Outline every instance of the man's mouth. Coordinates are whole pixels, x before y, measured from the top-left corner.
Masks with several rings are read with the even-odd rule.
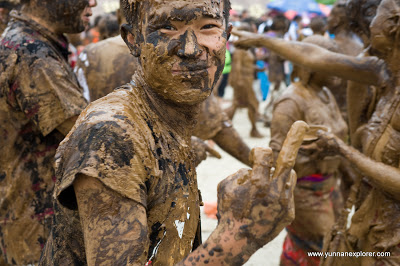
[[[172,69],[172,74],[175,75],[191,76],[195,76],[204,75],[208,73],[208,71],[209,67],[207,63],[198,63],[194,65],[187,64],[186,66],[182,66],[182,63],[180,66],[174,67]]]
[[[175,75],[193,76],[204,75],[206,73],[208,73],[208,68],[203,68],[199,69],[182,69],[172,70],[172,74]]]

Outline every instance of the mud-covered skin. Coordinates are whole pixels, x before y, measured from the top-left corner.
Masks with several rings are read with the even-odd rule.
[[[57,156],[57,184],[55,189],[56,203],[56,215],[52,232],[41,261],[41,265],[58,265],[62,263],[69,265],[75,262],[84,265],[95,259],[111,265],[119,254],[123,260],[130,256],[131,260],[143,265],[150,259],[154,265],[174,265],[191,251],[199,221],[199,196],[190,144],[171,127],[162,121],[154,106],[148,106],[144,88],[126,85],[124,90],[119,90],[93,103],[81,115],[72,131],[59,148]],[[75,247],[74,238],[82,239],[92,235],[101,235],[102,233],[109,234],[105,239],[113,239],[113,242],[101,247],[102,251],[111,250],[115,256],[105,252],[99,252],[90,258],[86,257],[85,250],[96,245]],[[100,182],[103,189],[85,192],[78,196],[79,215],[72,185],[76,188],[75,178],[81,173]],[[115,219],[111,225],[107,220],[109,216],[103,212],[102,204],[106,199],[108,203],[121,201],[121,209],[109,210]],[[126,244],[129,256],[125,253],[117,253],[122,244],[114,240],[128,238],[132,243]],[[81,207],[99,211],[87,213],[88,217],[81,217],[82,212]],[[135,226],[124,221],[131,218],[123,216],[123,212],[132,215]],[[84,193],[96,196],[100,201],[88,200]],[[146,211],[145,219],[139,218],[137,210]],[[83,222],[73,228],[66,228],[76,220]],[[89,225],[95,221],[105,226],[97,228]],[[134,231],[125,226],[134,226]]]
[[[45,22],[48,26],[53,28],[60,33],[78,33],[83,31],[88,24],[88,18],[91,14],[90,6],[94,3],[95,6],[97,0],[56,0],[58,1],[50,0],[30,0],[22,9],[23,12],[31,13],[33,9],[33,13],[40,14],[39,20]]]
[[[143,77],[151,88],[155,92],[168,101],[175,103],[193,105],[203,101],[209,96],[213,87],[221,74],[224,65],[226,34],[227,25],[223,15],[222,5],[220,1],[213,1],[205,3],[201,1],[155,1],[148,2],[137,2],[135,8],[142,10],[155,10],[150,13],[146,11],[146,16],[139,25],[140,32],[134,31],[132,35],[127,33],[127,29],[122,31],[122,35],[133,53],[140,58],[140,63],[143,69]]]
[[[389,72],[385,63],[382,59],[372,56],[361,58],[344,55],[331,52],[323,48],[311,44],[293,41],[287,41],[276,38],[261,35],[242,31],[233,31],[231,32],[241,38],[234,45],[241,48],[261,47],[265,47],[277,53],[296,64],[301,65],[316,71],[320,71],[333,76],[337,76],[349,80],[351,80],[365,84],[380,85],[384,85],[389,79]]]
[[[138,63],[137,59],[129,54],[129,50],[120,36],[119,36],[87,46],[80,56],[75,69],[75,72],[81,85],[85,90],[85,95],[90,95],[90,101],[94,101],[104,96],[113,91],[117,87],[130,82],[132,75],[138,67]],[[212,139],[223,149],[236,158],[245,164],[250,165],[248,161],[250,150],[233,127],[231,121],[222,109],[214,95],[210,95],[205,101],[201,103],[199,115],[196,117],[197,122],[192,134],[204,140]]]
[[[233,102],[231,107],[226,110],[228,116],[232,119],[235,113],[237,108],[248,108],[248,113],[249,119],[252,125],[252,128],[250,134],[253,137],[263,137],[256,128],[256,124],[258,109],[258,101],[253,90],[254,75],[256,68],[255,61],[255,57],[251,51],[240,49],[235,49],[235,57],[232,63],[232,68],[231,72],[229,76],[229,84],[233,87],[234,91],[234,97]]]
[[[11,264],[25,264],[34,263],[39,260],[40,254],[49,233],[53,212],[51,195],[55,179],[53,166],[56,149],[64,136],[56,130],[64,121],[79,114],[87,104],[82,95],[82,91],[72,71],[66,61],[68,43],[63,36],[57,36],[20,14],[13,13],[14,18],[1,42],[0,53],[0,128],[1,135],[0,144],[1,155],[0,160],[0,187],[1,250],[6,253],[7,262]]]

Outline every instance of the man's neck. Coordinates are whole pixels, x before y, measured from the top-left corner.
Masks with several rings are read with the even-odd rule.
[[[201,103],[193,105],[186,105],[173,103],[163,98],[154,92],[146,83],[140,74],[138,70],[134,76],[134,81],[138,84],[136,85],[143,88],[147,98],[149,105],[152,109],[164,123],[170,127],[172,131],[176,133],[187,141],[189,141],[193,131],[200,108]]]

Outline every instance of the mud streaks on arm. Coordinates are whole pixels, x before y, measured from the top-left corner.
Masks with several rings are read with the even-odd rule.
[[[88,265],[145,265],[149,246],[149,242],[146,210],[144,206],[130,199],[126,198],[106,187],[105,185],[95,178],[83,175],[79,175],[75,181],[74,185],[84,237],[87,261]]]

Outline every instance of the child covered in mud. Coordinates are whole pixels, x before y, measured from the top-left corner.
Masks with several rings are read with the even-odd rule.
[[[400,130],[399,121],[400,99],[399,94],[400,82],[398,78],[399,71],[398,67],[400,43],[399,35],[400,0],[384,0],[379,4],[376,15],[370,24],[371,36],[371,49],[380,59],[373,57],[356,58],[330,53],[317,47],[298,43],[284,43],[277,40],[267,40],[258,36],[248,36],[243,39],[242,44],[248,46],[261,45],[277,51],[289,59],[313,69],[321,69],[331,74],[362,83],[375,85],[379,90],[380,95],[373,110],[371,118],[357,129],[357,137],[362,153],[348,146],[332,133],[320,132],[319,146],[334,154],[339,154],[353,164],[363,175],[363,182],[368,184],[370,188],[365,197],[359,202],[349,228],[336,228],[332,237],[328,239],[325,251],[349,251],[390,252],[391,256],[355,257],[330,257],[323,261],[323,265],[347,265],[351,264],[364,265],[391,265],[400,264],[400,227],[398,222],[400,218],[400,182],[399,159],[400,151],[399,140]],[[314,56],[305,58],[304,54],[311,54]]]
[[[123,84],[129,83],[139,64],[138,59],[130,55],[129,49],[124,42],[120,35],[100,42],[88,45],[81,54],[77,64],[75,71],[81,84],[89,93],[90,97],[90,101],[94,101],[106,95],[111,92],[116,88]],[[199,145],[193,145],[200,163],[200,158],[206,158],[208,152],[217,156],[221,156],[215,151],[214,151],[201,140],[207,140],[211,139],[225,151],[245,164],[250,166],[249,157],[250,149],[239,135],[237,131],[233,128],[232,123],[220,106],[213,93],[201,105],[196,125],[193,131],[194,137],[193,142]],[[119,21],[125,21],[121,12],[119,12]]]
[[[335,208],[340,208],[341,197],[333,202],[332,198],[338,196],[332,193],[338,192],[338,180],[340,176],[339,167],[342,159],[338,156],[325,156],[315,143],[308,143],[301,146],[294,168],[298,177],[297,184],[294,192],[295,202],[295,219],[292,224],[287,227],[287,235],[283,247],[281,258],[281,265],[292,265],[293,260],[302,265],[319,265],[319,258],[307,256],[308,251],[321,251],[324,236],[328,233],[335,221]],[[317,125],[325,127],[344,140],[347,135],[347,126],[342,117],[334,97],[328,88],[335,84],[336,79],[317,71],[311,71],[295,64],[292,76],[299,80],[291,84],[284,93],[276,101],[274,107],[271,126],[271,137],[270,146],[277,156],[285,138],[292,124],[298,120],[302,120],[311,125]],[[302,42],[314,44],[334,52],[338,49],[334,42],[319,35],[314,35],[303,40]]]
[[[293,200],[294,176],[291,168],[307,126],[303,122],[296,125],[271,177],[272,153],[270,149],[255,149],[252,153],[253,169],[240,171],[219,183],[219,225],[206,242],[201,244],[199,221],[201,199],[198,190],[190,143],[190,138],[199,106],[210,94],[223,69],[226,43],[229,33],[228,19],[230,6],[229,1],[165,0],[124,0],[123,7],[128,23],[123,26],[122,36],[134,56],[139,57],[139,67],[130,83],[90,105],[81,115],[73,129],[61,145],[56,156],[57,180],[55,191],[55,216],[50,237],[41,258],[41,265],[77,264],[82,265],[146,265],[243,264],[254,252],[276,236],[293,218]]]
[[[65,1],[59,0],[23,0],[21,10],[10,12],[11,20],[2,36],[0,48],[0,195],[1,202],[0,213],[0,248],[5,264],[26,265],[37,263],[49,233],[54,211],[52,203],[52,193],[54,186],[54,157],[59,144],[72,127],[78,115],[87,105],[75,76],[68,64],[68,42],[63,33],[77,33],[83,31],[92,13],[91,8],[96,5],[96,1],[78,0]]]

